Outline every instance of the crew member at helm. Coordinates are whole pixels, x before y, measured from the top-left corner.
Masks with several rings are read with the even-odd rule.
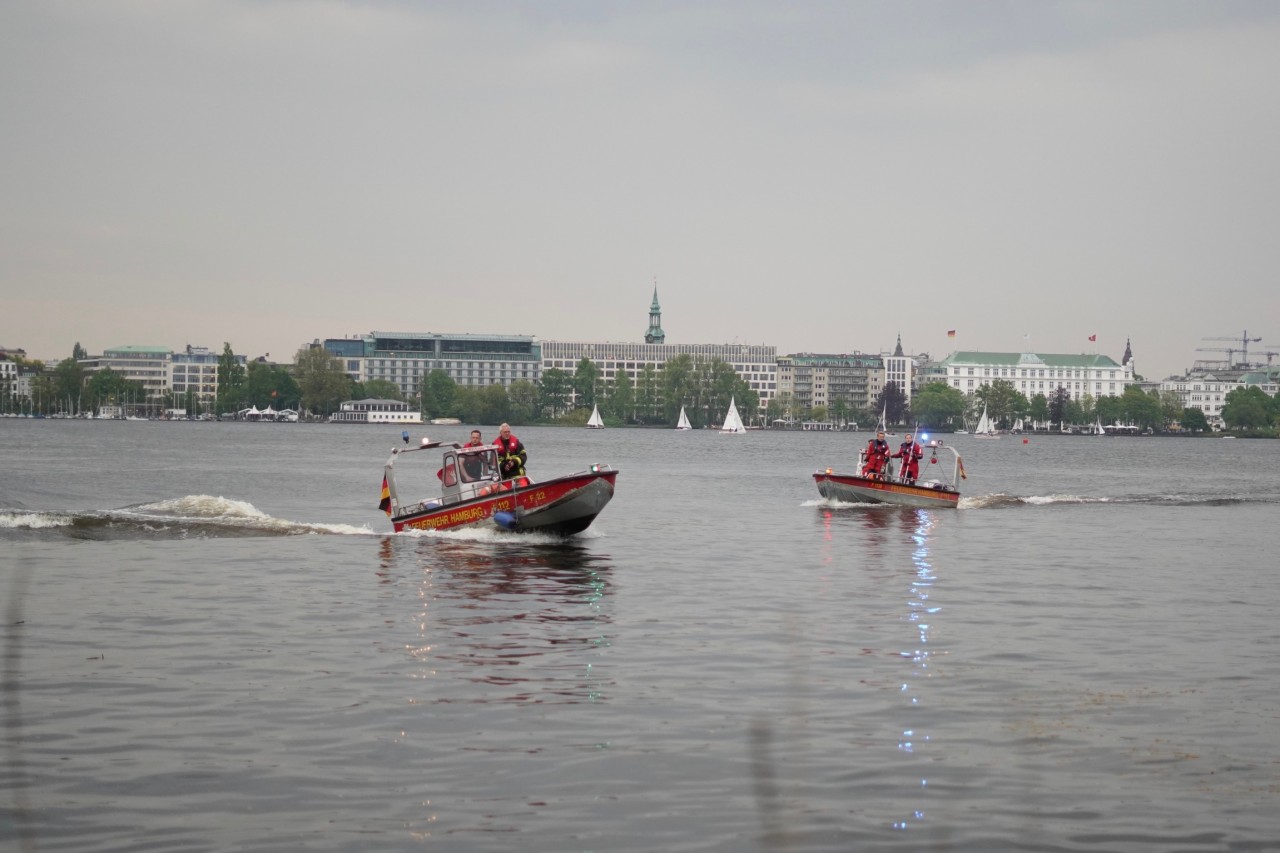
[[[913,435],[907,434],[898,451],[894,453],[891,458],[899,458],[903,460],[900,472],[900,480],[914,485],[918,476],[919,461],[923,456],[923,448],[917,443],[913,441]]]
[[[498,451],[500,472],[503,480],[525,476],[524,465],[527,460],[527,452],[524,446],[520,441],[511,431],[509,424],[504,423],[500,426],[498,438],[494,441]]]

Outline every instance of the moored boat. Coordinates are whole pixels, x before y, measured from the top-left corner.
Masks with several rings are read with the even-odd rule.
[[[390,516],[395,532],[410,530],[440,530],[493,524],[515,532],[539,532],[566,537],[586,529],[612,498],[618,471],[607,464],[594,464],[587,470],[537,482],[526,476],[503,480],[500,476],[496,446],[464,447],[454,442],[433,442],[425,437],[419,447],[394,448],[386,464],[379,507]],[[393,467],[403,454],[434,449],[442,450],[442,466],[436,474],[440,483],[440,497],[413,502],[401,500]],[[409,439],[407,431],[402,436],[407,445]]]
[[[954,464],[949,478],[918,479],[915,483],[905,482],[888,469],[882,476],[874,475],[835,473],[831,468],[821,469],[813,474],[819,492],[824,498],[853,503],[881,503],[921,507],[957,507],[960,499],[958,481],[967,477],[961,457],[955,449],[936,440],[924,445],[931,453],[927,464],[934,465],[939,463],[938,454],[940,450],[950,451],[954,458]],[[858,472],[864,469],[860,458]]]

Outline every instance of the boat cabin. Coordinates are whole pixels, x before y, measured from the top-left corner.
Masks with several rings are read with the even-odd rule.
[[[447,504],[486,494],[497,485],[500,479],[497,450],[494,446],[462,447],[446,449],[443,455],[443,463],[438,475],[441,482],[443,503]]]

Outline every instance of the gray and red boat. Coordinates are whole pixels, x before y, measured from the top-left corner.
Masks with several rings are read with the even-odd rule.
[[[538,532],[567,537],[585,530],[612,498],[618,471],[607,464],[593,464],[587,470],[537,482],[526,476],[507,479],[500,477],[496,446],[465,447],[453,442],[433,442],[425,437],[419,447],[394,448],[386,464],[380,506],[389,516],[396,532],[411,530],[445,530],[490,524],[515,532]],[[411,452],[442,450],[442,464],[436,475],[440,484],[440,498],[406,502],[400,498],[394,467],[398,458]]]
[[[879,503],[918,507],[954,508],[958,506],[960,496],[958,481],[967,477],[959,452],[940,441],[930,441],[924,448],[930,452],[926,470],[931,473],[937,472],[933,478],[921,478],[911,483],[894,472],[889,465],[881,474],[835,473],[831,468],[821,469],[813,474],[819,492],[824,498],[851,503]],[[939,451],[950,451],[955,460],[949,472],[939,464]],[[863,471],[865,460],[860,457],[858,471]]]

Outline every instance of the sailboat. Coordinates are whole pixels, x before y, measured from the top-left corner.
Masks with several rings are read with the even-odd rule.
[[[723,423],[719,432],[726,434],[745,434],[746,430],[736,407],[734,398],[731,397],[731,401]]]
[[[678,423],[675,429],[680,431],[693,429],[687,416],[684,405],[682,405],[679,415]]]
[[[598,405],[595,405],[591,415],[586,424],[586,428],[591,429],[602,429],[606,427],[598,410]]]
[[[1098,416],[1092,432],[1093,435],[1104,436],[1106,435],[1106,431],[1101,423],[1100,416]]]
[[[999,438],[989,417],[986,405],[984,403],[984,408],[978,423],[973,432],[974,437],[994,439]]]

